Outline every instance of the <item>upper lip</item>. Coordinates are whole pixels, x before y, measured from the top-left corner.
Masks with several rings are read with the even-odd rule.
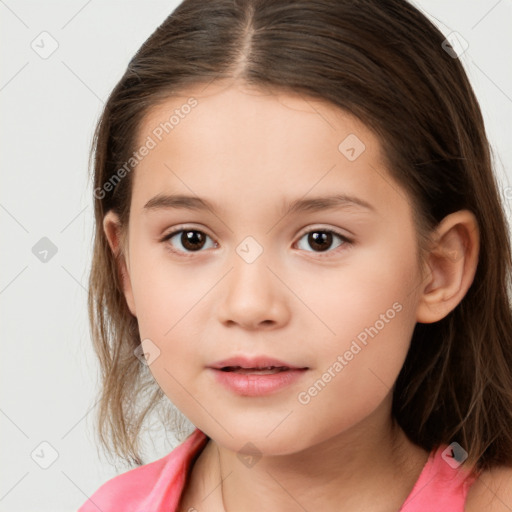
[[[210,368],[219,369],[227,367],[239,367],[247,369],[258,369],[270,367],[283,367],[291,369],[304,369],[308,367],[299,367],[283,361],[263,355],[264,356],[237,356],[219,361],[209,366]]]

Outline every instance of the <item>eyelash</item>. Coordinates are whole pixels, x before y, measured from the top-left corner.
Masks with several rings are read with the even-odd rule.
[[[178,228],[167,234],[159,241],[165,244],[166,249],[173,253],[183,257],[190,257],[197,253],[205,252],[201,250],[189,253],[173,249],[170,244],[166,243],[177,234],[183,232],[192,231],[201,233],[211,238],[208,234],[201,230],[192,227],[180,226]],[[339,249],[348,245],[353,245],[353,240],[348,238],[344,235],[337,231],[332,229],[314,228],[301,234],[299,240],[309,234],[314,232],[331,233],[339,237],[343,243],[333,250],[324,251],[327,253],[335,252]],[[320,256],[321,257],[325,257],[322,252],[306,251],[307,252],[311,252]]]

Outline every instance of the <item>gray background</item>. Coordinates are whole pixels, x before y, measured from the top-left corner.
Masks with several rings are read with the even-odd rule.
[[[87,179],[88,153],[95,124],[107,95],[121,76],[135,51],[179,2],[175,1],[132,1],[66,0],[49,2],[0,0],[1,67],[0,71],[1,135],[1,164],[0,215],[2,242],[0,254],[1,360],[1,384],[0,427],[2,435],[0,486],[0,511],[75,511],[101,484],[125,468],[109,465],[98,453],[92,433],[98,370],[89,338],[86,303],[87,278],[92,246],[92,191]],[[512,158],[510,139],[512,115],[512,30],[512,0],[449,1],[423,0],[416,3],[446,35],[455,30],[470,44],[462,59],[481,104],[495,159],[496,172],[510,217]],[[157,436],[154,443],[148,442],[147,457],[152,461],[165,455],[176,445],[176,439]],[[34,253],[45,249],[46,236],[58,251],[43,263]],[[42,54],[57,43],[59,47],[49,56]],[[39,35],[46,30],[51,36]]]

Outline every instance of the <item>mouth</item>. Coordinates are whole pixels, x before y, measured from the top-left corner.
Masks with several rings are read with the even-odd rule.
[[[276,367],[272,366],[260,368],[246,368],[238,366],[227,366],[218,369],[224,372],[234,372],[242,374],[267,375],[279,373],[284,371],[288,371],[292,368],[286,367]]]
[[[208,367],[223,372],[230,372],[244,374],[267,375],[294,370],[305,370],[310,367],[303,367],[291,364],[290,362],[281,360],[265,355],[244,355],[240,354],[217,362]]]
[[[225,360],[214,366],[209,367],[213,372],[216,381],[223,385],[233,393],[240,396],[251,397],[261,397],[276,393],[283,390],[289,386],[296,384],[305,374],[309,368],[307,367],[296,367],[284,362],[275,360],[271,361],[260,359],[259,364],[254,360],[249,363],[246,358],[243,362],[239,357],[237,360]]]

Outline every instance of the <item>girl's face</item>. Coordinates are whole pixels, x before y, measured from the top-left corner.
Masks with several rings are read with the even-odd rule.
[[[204,86],[189,89],[190,95],[168,100],[148,113],[140,130],[137,146],[141,160],[135,169],[130,217],[125,296],[138,322],[151,373],[167,396],[193,423],[220,444],[237,451],[249,441],[265,454],[289,454],[366,425],[371,429],[373,418],[390,416],[392,388],[405,359],[416,321],[421,279],[411,206],[405,193],[386,171],[378,139],[361,122],[326,102],[287,93],[269,95],[241,86],[220,87],[215,83],[204,90]],[[230,389],[216,380],[219,373],[208,366],[234,356],[268,356],[304,369],[290,384],[263,395],[249,395]],[[153,198],[172,195],[189,196],[189,202],[157,201]],[[320,200],[332,196],[352,196],[354,202]],[[211,205],[211,210],[200,208],[199,198]],[[289,209],[296,200],[305,207]],[[185,229],[165,241],[166,235]]]

